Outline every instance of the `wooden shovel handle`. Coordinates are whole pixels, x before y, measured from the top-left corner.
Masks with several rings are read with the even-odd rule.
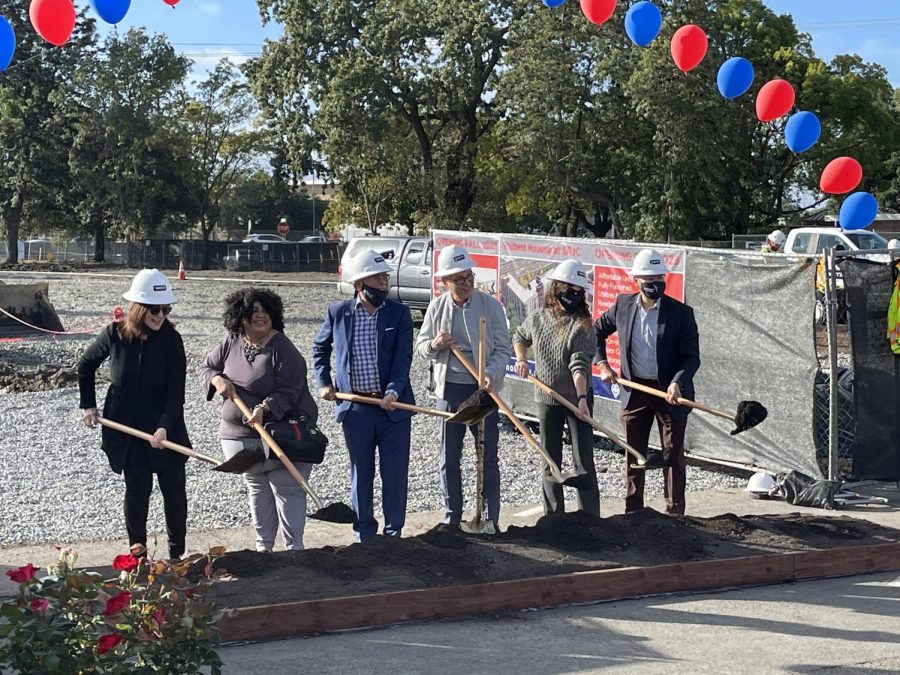
[[[479,389],[485,390],[486,384],[486,333],[486,318],[482,316],[479,320],[479,340],[478,363],[478,368],[477,377]]]
[[[182,445],[166,440],[162,441],[163,447],[187,456],[193,458],[218,466],[222,462],[212,457],[204,454]],[[153,435],[143,431],[109,419],[98,416],[98,420],[100,424],[120,432],[125,433],[149,442]]]
[[[393,407],[403,410],[447,418],[451,417],[453,413],[400,402],[395,402]],[[382,400],[380,399],[353,394],[349,394],[341,392],[335,392],[336,399],[379,406]]]
[[[260,436],[282,462],[284,466],[314,502],[318,510],[323,509],[323,504],[321,500],[294,464],[286,455],[272,436],[267,432],[262,424],[254,422],[251,426]],[[252,417],[252,412],[236,393],[234,393],[232,399],[245,417],[249,419]]]
[[[529,445],[539,453],[549,468],[553,477],[558,481],[562,483],[563,478],[558,466],[505,402],[492,388],[486,390],[498,406],[511,421],[524,438]],[[451,347],[452,352],[456,357],[470,373],[473,377],[477,379],[478,373],[473,365],[460,351],[457,347]]]
[[[623,439],[592,417],[586,420],[591,426],[605,435],[633,456],[637,461],[639,465],[644,465],[647,461],[645,457]],[[547,394],[556,400],[576,415],[579,415],[579,409],[564,397],[554,390],[541,380],[530,374],[527,379]]]
[[[678,404],[703,411],[729,420],[735,423],[735,418],[732,414],[709,407],[691,400],[680,397],[677,399]],[[622,378],[617,378],[618,383],[628,387],[663,399],[667,398],[667,393],[661,390],[645,385]]]

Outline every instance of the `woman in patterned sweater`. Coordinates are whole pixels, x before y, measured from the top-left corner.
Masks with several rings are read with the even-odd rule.
[[[536,376],[579,408],[579,416],[575,415],[535,387],[542,445],[557,465],[561,465],[564,423],[568,424],[572,440],[575,471],[584,470],[590,478],[588,486],[578,490],[578,509],[600,516],[600,500],[593,454],[593,433],[591,425],[586,421],[592,414],[593,401],[590,364],[597,345],[586,293],[589,284],[585,267],[575,259],[562,261],[546,278],[553,281],[545,291],[542,308],[528,316],[524,323],[518,327],[513,343],[516,358],[515,371],[519,377],[528,377],[527,350],[533,348]],[[545,514],[564,512],[563,486],[550,480],[549,470],[545,469],[543,483],[543,504]]]

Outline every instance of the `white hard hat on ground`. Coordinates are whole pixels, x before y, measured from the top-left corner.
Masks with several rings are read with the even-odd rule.
[[[378,274],[391,272],[392,268],[381,254],[372,250],[363,250],[351,258],[349,273],[348,282],[352,284],[361,279]]]
[[[746,492],[762,495],[768,495],[776,483],[774,477],[770,474],[764,471],[758,471],[751,476],[745,489]]]
[[[767,235],[767,240],[771,243],[780,247],[784,245],[786,241],[786,237],[785,233],[781,230],[776,230]]]
[[[888,243],[888,248],[891,249],[900,249],[900,239],[899,239],[893,238],[895,239],[891,239]]]
[[[643,249],[635,256],[630,274],[635,277],[646,276],[654,276],[665,275],[668,271],[664,262],[663,257],[659,252],[653,249]]]
[[[578,261],[574,259],[567,259],[555,267],[545,278],[581,287],[585,289],[589,288],[588,272],[587,268]]]
[[[441,278],[474,269],[477,265],[466,249],[460,246],[454,245],[443,247],[439,255],[435,276]]]
[[[123,294],[123,298],[128,301],[147,305],[169,305],[177,303],[177,299],[172,289],[171,283],[165,275],[157,269],[143,269],[134,276],[130,289]]]

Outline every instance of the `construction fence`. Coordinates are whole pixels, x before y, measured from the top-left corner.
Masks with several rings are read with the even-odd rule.
[[[831,398],[835,395],[835,438],[839,456],[834,469],[840,479],[900,480],[900,385],[896,360],[886,341],[886,317],[892,284],[891,265],[846,257],[841,263],[848,310],[836,322],[836,387],[830,388],[831,341],[822,338],[822,318],[817,319],[816,261],[737,249],[716,250],[655,245],[662,253],[669,269],[667,293],[693,307],[699,329],[702,364],[695,380],[698,401],[723,411],[736,411],[739,401],[760,401],[768,410],[768,418],[759,426],[732,437],[728,421],[696,411],[690,417],[686,442],[687,456],[726,465],[777,472],[795,469],[812,476],[828,475],[831,431]],[[476,282],[481,289],[495,295],[506,308],[510,331],[543,301],[543,275],[565,258],[575,258],[588,265],[592,275],[589,297],[595,319],[610,306],[618,294],[636,291],[627,273],[634,256],[644,243],[437,231],[433,233],[435,251],[453,243],[467,247],[477,263]],[[594,372],[595,418],[612,429],[620,429],[618,391],[600,380]],[[527,419],[537,417],[532,385],[516,377],[510,364],[503,393],[515,410]],[[618,348],[614,341],[608,347],[611,365],[617,369]]]

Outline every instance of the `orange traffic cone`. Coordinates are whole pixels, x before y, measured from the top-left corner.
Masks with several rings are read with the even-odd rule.
[[[178,280],[186,280],[186,275],[183,260],[184,259],[180,259],[177,277]]]

